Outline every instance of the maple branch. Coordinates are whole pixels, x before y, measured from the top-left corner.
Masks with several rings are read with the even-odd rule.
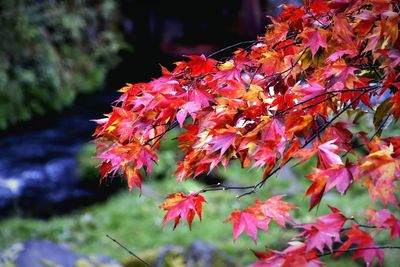
[[[377,229],[377,227],[376,226],[361,224],[357,223],[357,226],[364,228],[371,229]],[[345,231],[353,229],[350,227],[345,227],[341,229],[340,232],[344,232]]]
[[[249,87],[251,85],[255,77],[260,69],[262,65],[262,64],[263,63],[259,64],[257,68],[251,78],[250,82],[249,83]]]
[[[221,183],[217,183],[217,184],[207,186],[199,191],[197,192],[199,193],[203,193],[211,191],[217,191],[234,190],[243,190],[250,189],[254,187],[254,185],[248,186],[228,186]]]
[[[367,91],[365,91],[363,92],[355,98],[346,106],[336,114],[325,124],[319,127],[315,132],[301,147],[302,148],[306,147],[306,146],[310,143],[323,131],[330,125],[340,116],[347,110],[363,96]]]
[[[296,41],[292,43],[282,46],[276,49],[276,47],[278,44],[284,42],[282,41],[281,41],[277,43],[273,46],[274,51],[275,50],[279,49],[281,50],[291,46],[301,44],[301,42],[300,41]],[[286,38],[288,39],[284,40],[285,41],[289,40],[290,39],[292,38]]]
[[[291,65],[288,69],[278,72],[268,75],[264,76],[264,78],[262,79],[270,78],[270,77],[275,79],[276,80],[279,76],[280,75],[285,74],[283,73],[289,72],[289,74],[292,69],[293,71],[294,66],[299,62],[306,51],[308,49],[304,49],[301,53],[298,59],[293,63]],[[269,81],[268,85],[269,84],[275,80]],[[269,85],[265,86],[268,87],[268,86]]]
[[[329,100],[339,95],[337,94],[332,94],[332,95],[325,98],[326,99],[321,100],[309,105],[302,108],[300,109],[303,110],[304,110],[315,107],[316,106]]]
[[[354,217],[352,216],[349,218],[348,219],[353,221],[360,227],[374,229],[378,227],[375,226],[362,224],[358,222],[358,220]],[[344,231],[352,228],[343,228],[342,231]]]
[[[173,123],[168,126],[166,130],[159,134],[153,137],[148,139],[143,145],[149,145],[154,139],[155,141],[155,143],[154,141],[152,145],[151,143],[151,147],[154,147],[161,139],[166,134],[173,129],[179,125],[178,121],[176,119]]]
[[[207,54],[207,58],[209,58],[215,56],[215,55],[230,49],[233,48],[234,48],[243,44],[250,44],[252,45],[258,42],[258,40],[247,40],[249,41],[245,41],[239,42],[234,44],[223,48],[212,53],[208,55]]]
[[[309,48],[307,48],[303,50],[298,58],[295,62],[291,64],[291,67],[287,70],[288,72],[284,78],[281,80],[285,80],[289,75],[293,69],[298,63],[301,59],[307,50]]]
[[[367,92],[375,90],[381,87],[378,85],[374,85],[372,86],[360,87],[356,88],[339,90],[333,90],[321,93],[312,97],[308,99],[295,104],[287,108],[277,112],[279,114],[277,115],[282,115],[286,112],[296,107],[304,104],[325,95],[340,93],[353,92],[359,92],[359,91],[363,92]],[[327,100],[332,97],[329,97],[323,100],[322,102],[323,102]]]
[[[385,126],[385,125],[389,118],[392,114],[389,113],[381,123],[378,128],[370,138],[370,141],[372,141],[375,137],[377,135],[382,132],[382,131]]]
[[[381,249],[400,249],[400,246],[392,245],[387,245],[385,246],[366,247],[360,248],[350,248],[343,250],[337,249],[339,250],[334,250],[324,253],[317,255],[314,259],[337,253],[344,253],[358,251],[364,250]]]
[[[289,34],[287,35],[285,40],[283,40],[279,41],[272,46],[272,49],[276,50],[276,47],[280,44],[286,41],[291,39],[296,41],[293,43],[288,44],[278,48],[279,49],[283,49],[290,46],[297,44],[300,44],[301,42],[295,40],[295,37],[300,33],[292,31],[294,32],[287,33]]]
[[[321,25],[323,29],[326,29],[330,27],[330,24],[326,25],[323,23],[311,13],[310,9],[307,7],[306,9],[309,16],[316,21]]]
[[[126,251],[131,255],[147,266],[150,267],[155,267],[153,266],[142,259],[130,250],[125,246],[115,239],[110,236],[111,235],[106,234],[106,237],[113,241],[114,242]]]

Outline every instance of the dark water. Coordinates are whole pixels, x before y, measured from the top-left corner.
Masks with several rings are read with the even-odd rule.
[[[43,217],[65,212],[80,206],[89,204],[104,198],[107,194],[105,186],[100,186],[95,180],[92,186],[83,185],[76,171],[77,153],[83,145],[89,142],[96,125],[92,120],[101,117],[103,113],[109,112],[111,102],[117,98],[117,93],[101,91],[95,94],[79,97],[75,105],[60,113],[53,112],[41,117],[37,117],[30,122],[17,125],[6,131],[0,133],[0,216],[15,214],[22,215],[31,215]]]

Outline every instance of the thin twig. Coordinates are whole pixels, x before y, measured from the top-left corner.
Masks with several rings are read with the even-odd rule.
[[[386,123],[391,115],[390,112],[386,117],[381,123],[378,128],[371,137],[370,140],[371,142],[374,139],[376,135],[378,135],[381,131],[382,133],[383,128],[384,128]]]
[[[143,144],[144,146],[149,144],[154,140],[155,140],[151,146],[152,147],[154,147],[160,140],[163,136],[164,136],[170,131],[179,125],[178,121],[175,120],[173,123],[168,126],[166,130],[159,134],[151,138],[150,138]]]
[[[259,65],[258,66],[251,78],[250,82],[249,83],[249,87],[251,85],[255,77],[260,69],[262,65],[262,63]]]
[[[296,107],[304,104],[315,99],[325,95],[332,94],[340,93],[355,92],[360,92],[358,91],[365,92],[375,90],[379,88],[379,86],[377,85],[372,85],[374,86],[369,86],[356,88],[339,90],[335,90],[327,91],[309,98],[309,99],[302,101],[278,112],[276,112],[280,115],[287,111],[292,109]],[[326,99],[327,100],[330,98]]]
[[[324,253],[317,255],[314,259],[337,253],[344,253],[357,251],[364,250],[381,249],[400,249],[400,246],[394,246],[388,245],[386,246],[366,247],[356,248],[350,248],[343,250],[337,249],[339,250],[334,250]]]
[[[307,50],[309,48],[307,48],[303,50],[297,60],[293,63],[292,64],[292,65],[289,69],[288,73],[286,75],[283,79],[284,80],[289,76],[291,72],[294,68],[299,62]]]
[[[250,189],[254,187],[254,185],[246,186],[229,186],[219,183],[217,184],[208,186],[200,190],[198,193],[203,193],[211,191],[217,191],[234,190],[243,190]]]
[[[107,234],[106,235],[107,239],[108,238],[117,244],[122,248],[125,250],[131,255],[147,266],[149,267],[153,267],[153,266],[142,259],[130,250],[125,246],[118,241]]]
[[[363,96],[367,91],[364,91],[354,99],[345,107],[333,117],[325,124],[318,128],[316,132],[303,144],[301,148],[303,148],[307,146],[310,143],[323,131],[330,125],[341,115],[347,110]]]
[[[207,56],[208,58],[211,57],[215,56],[215,55],[230,49],[241,45],[244,44],[255,43],[259,41],[256,40],[251,40],[247,41],[244,41],[228,46],[221,49],[212,53]]]

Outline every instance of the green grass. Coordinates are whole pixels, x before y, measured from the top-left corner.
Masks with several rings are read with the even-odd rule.
[[[299,206],[298,210],[291,212],[297,223],[309,223],[317,216],[329,213],[328,204],[337,207],[347,216],[360,215],[360,211],[367,208],[372,202],[364,189],[357,185],[346,195],[340,197],[336,192],[328,193],[318,207],[308,213],[309,197],[305,197],[304,193],[310,182],[299,174],[308,172],[310,166],[306,164],[303,168],[295,168],[295,175],[285,172],[279,173],[278,177],[271,177],[266,186],[255,194],[236,199],[238,192],[230,191],[206,192],[207,202],[204,206],[204,214],[201,223],[196,216],[190,232],[185,222],[172,231],[172,222],[162,226],[162,220],[165,213],[157,207],[163,202],[165,194],[180,191],[187,192],[201,190],[205,185],[192,180],[180,183],[176,183],[170,172],[164,173],[168,178],[161,180],[149,179],[144,182],[145,186],[141,197],[135,189],[132,193],[123,191],[110,198],[107,202],[81,209],[69,215],[52,218],[46,221],[37,219],[19,218],[13,218],[0,221],[0,250],[12,243],[19,240],[34,239],[49,239],[67,244],[76,252],[93,254],[100,253],[124,261],[130,258],[129,254],[106,237],[107,234],[118,240],[140,256],[166,245],[178,245],[187,246],[196,240],[202,240],[213,244],[233,257],[240,267],[257,260],[249,249],[262,250],[266,247],[282,250],[291,238],[297,234],[296,230],[286,229],[282,230],[275,222],[270,223],[270,232],[259,231],[258,244],[254,243],[251,238],[244,234],[234,243],[232,235],[232,224],[223,222],[234,208],[241,209],[252,203],[254,197],[265,199],[277,194],[287,194],[284,200]],[[257,182],[262,173],[259,169],[243,170],[235,162],[227,171],[217,170],[216,174],[238,184],[247,185]],[[325,256],[324,261],[329,262],[328,266],[362,266],[361,262],[353,263],[348,255],[338,260],[333,260]],[[385,266],[394,266],[399,259],[397,251],[385,251],[387,254]],[[378,239],[383,244],[390,244],[388,236],[381,232]]]
[[[248,248],[256,248],[255,244],[247,237],[241,238],[235,242],[232,241],[232,235],[231,224],[223,223],[233,208],[239,208],[243,206],[240,201],[236,201],[234,192],[228,192],[206,195],[208,201],[205,205],[204,217],[201,223],[196,217],[190,232],[186,224],[180,225],[173,232],[171,223],[161,226],[164,212],[157,207],[164,201],[160,192],[167,192],[199,190],[204,186],[193,181],[177,184],[172,180],[150,183],[140,198],[137,193],[122,192],[111,198],[106,204],[99,204],[89,208],[83,209],[71,215],[60,217],[55,217],[47,221],[16,218],[0,221],[0,249],[17,240],[48,238],[57,242],[67,243],[76,251],[84,253],[101,253],[123,261],[127,259],[129,255],[105,236],[108,234],[126,245],[139,256],[143,251],[155,249],[170,244],[176,244],[186,246],[197,240],[208,241],[227,252],[240,258],[246,255],[248,261],[251,254]],[[268,238],[272,241],[277,238],[276,234]]]

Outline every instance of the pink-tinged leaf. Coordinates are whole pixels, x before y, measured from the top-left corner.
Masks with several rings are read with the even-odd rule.
[[[201,109],[201,105],[199,103],[193,102],[189,102],[185,104],[184,104],[178,112],[177,111],[176,118],[177,120],[181,128],[182,128],[188,113],[195,121],[196,115],[195,113],[199,111]]]
[[[400,237],[400,220],[395,216],[388,210],[387,209],[383,209],[376,211],[370,207],[366,212],[368,216],[368,223],[375,225],[378,229],[390,229],[390,237],[393,241],[396,237]]]
[[[230,215],[228,219],[225,220],[225,222],[233,222],[233,239],[235,240],[245,231],[255,242],[257,238],[257,228],[261,229],[268,232],[268,226],[270,219],[266,217],[260,216],[250,212],[246,211],[234,210]]]
[[[201,106],[202,107],[206,107],[210,106],[210,102],[213,102],[213,97],[205,91],[201,90],[192,90],[188,92],[188,100],[189,102],[193,102]]]
[[[128,185],[129,191],[131,191],[135,186],[139,188],[141,191],[141,184],[142,176],[139,170],[129,166],[125,169],[125,175]]]
[[[326,130],[326,136],[330,136],[330,139],[336,139],[335,145],[336,144],[337,144],[341,150],[347,151],[351,151],[352,149],[351,145],[349,143],[353,140],[353,136],[352,132],[348,130],[349,128],[353,126],[352,123],[346,122],[339,122],[334,124]]]
[[[360,167],[361,169],[361,173],[365,178],[364,185],[368,187],[369,193],[373,201],[376,201],[379,197],[386,206],[390,203],[397,207],[398,202],[395,194],[396,188],[395,183],[399,180],[400,174],[400,160],[396,159],[392,157],[393,151],[393,147],[389,146],[371,153],[362,159]]]
[[[319,204],[324,194],[328,192],[335,187],[339,193],[344,194],[349,187],[353,182],[358,175],[359,171],[359,166],[349,163],[345,166],[335,165],[328,169],[323,169],[323,170],[316,168],[314,170],[311,174],[307,176],[313,183],[310,186],[306,192],[306,195],[311,195],[310,204],[310,210],[315,206]]]
[[[331,168],[325,170],[320,174],[329,176],[329,179],[327,182],[326,189],[326,193],[334,187],[336,187],[337,191],[342,194],[344,194],[349,187],[353,182],[356,176],[357,178],[359,171],[359,167],[358,166],[351,163],[349,163],[345,166],[336,165]]]
[[[261,139],[265,141],[275,141],[275,142],[281,139],[284,134],[285,130],[285,126],[277,119],[274,119],[269,122],[268,122],[267,126],[263,129],[261,135]]]
[[[152,173],[153,163],[158,161],[158,158],[154,151],[148,145],[146,146],[141,147],[141,149],[138,156],[137,157],[134,165],[136,169],[141,169],[139,168],[145,167],[146,168],[146,172],[149,176]]]
[[[319,166],[323,167],[324,168],[328,168],[333,165],[344,165],[339,155],[337,154],[339,150],[338,146],[334,144],[337,140],[335,139],[324,143],[318,146],[319,153],[318,154]]]
[[[382,265],[384,255],[384,251],[381,249],[365,249],[368,248],[372,248],[376,246],[374,241],[370,234],[360,229],[357,224],[353,224],[351,229],[344,232],[344,234],[348,237],[347,241],[337,250],[343,251],[346,250],[352,246],[356,249],[359,249],[354,252],[352,259],[355,260],[361,258],[366,262],[366,266],[371,266],[375,256]],[[341,251],[334,254],[337,255],[341,255]]]
[[[241,80],[236,80],[230,79],[232,80],[227,80],[225,84],[224,85],[217,89],[217,93],[223,96],[233,99],[237,99],[241,98],[245,95],[246,91],[246,88],[244,84]]]
[[[399,22],[399,14],[398,12],[390,11],[386,11],[381,14],[383,20],[386,20],[382,23],[383,29],[382,29],[385,33],[383,34],[387,35],[390,40],[390,42],[393,46],[395,44],[398,38],[399,32],[398,26]]]
[[[301,102],[306,101],[312,98],[317,96],[326,91],[326,89],[318,83],[313,81],[310,81],[308,86],[304,87],[301,89],[301,93],[305,95],[304,96],[301,100]]]
[[[250,267],[320,267],[325,265],[320,261],[316,250],[306,251],[306,244],[299,242],[290,242],[288,247],[282,251],[273,250],[269,249],[265,252],[253,252],[258,259],[258,261],[250,265]]]
[[[315,248],[323,253],[325,245],[332,251],[332,246],[333,242],[341,242],[340,237],[340,232],[345,223],[347,219],[340,211],[335,208],[331,207],[333,213],[319,217],[317,219],[315,223],[295,226],[297,228],[301,228],[306,229],[298,236],[304,237],[307,247],[306,251],[310,251]]]
[[[258,151],[255,153],[254,158],[256,161],[253,166],[253,168],[259,166],[264,167],[262,166],[269,165],[275,165],[276,159],[276,153],[267,147],[260,147]]]
[[[335,39],[339,40],[348,47],[352,47],[351,48],[355,47],[355,46],[352,39],[353,39],[354,35],[352,28],[349,23],[347,19],[344,15],[345,14],[338,14],[334,16],[333,20],[336,27],[334,28],[332,32]],[[340,1],[335,1],[338,2]]]
[[[327,42],[325,34],[322,34],[320,33],[324,31],[322,30],[311,30],[306,32],[305,31],[306,40],[304,41],[305,47],[309,47],[311,51],[313,57],[314,57],[320,47],[327,48]]]
[[[340,50],[333,53],[329,56],[326,60],[330,62],[336,61],[344,55],[350,55],[348,56],[353,57],[357,55],[357,51],[355,51],[348,49],[343,49],[345,50]]]
[[[222,133],[224,134],[214,136],[210,142],[211,145],[212,143],[212,146],[210,150],[211,153],[216,151],[220,150],[220,158],[225,153],[230,146],[234,144],[236,136],[236,133],[232,132],[225,132],[227,133]]]
[[[263,215],[276,221],[281,227],[285,227],[285,221],[293,222],[293,220],[291,216],[288,212],[291,210],[297,209],[297,207],[290,204],[287,202],[279,200],[285,196],[286,195],[277,195],[270,198],[265,201],[263,201],[256,199],[255,202],[257,208]]]
[[[177,225],[180,221],[180,219],[187,220],[189,228],[191,229],[193,219],[196,213],[201,221],[202,215],[202,206],[203,202],[206,202],[205,198],[201,195],[197,193],[193,193],[186,195],[181,192],[176,193],[167,195],[165,202],[159,207],[167,211],[167,213],[164,218],[163,223],[164,224],[168,223],[170,220],[174,220],[174,224],[173,228],[175,229]]]
[[[177,112],[176,117],[176,118],[178,122],[180,127],[182,128],[188,112],[187,111],[187,110],[183,108],[184,109],[181,109]]]
[[[134,106],[134,110],[138,110],[137,111],[141,110],[141,112],[143,112],[152,108],[156,105],[156,104],[155,100],[154,102],[152,101],[156,98],[152,95],[147,93],[144,93],[143,96],[139,97],[138,97],[130,102]]]

